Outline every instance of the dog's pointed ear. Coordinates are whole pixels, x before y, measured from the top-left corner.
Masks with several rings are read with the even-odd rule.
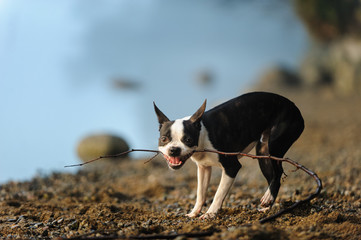
[[[206,106],[206,104],[207,100],[205,100],[201,107],[190,117],[190,121],[193,123],[198,121],[201,120],[202,117],[204,112],[205,112]]]
[[[161,125],[162,124],[165,122],[170,121],[166,115],[156,106],[155,102],[153,102],[155,112],[157,116],[159,124]]]

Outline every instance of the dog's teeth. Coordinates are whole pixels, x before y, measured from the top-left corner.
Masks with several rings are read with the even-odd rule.
[[[164,155],[164,156],[167,161],[169,166],[173,167],[180,166],[191,156],[192,156],[192,153],[188,154],[184,156],[178,157],[173,157],[166,155]]]

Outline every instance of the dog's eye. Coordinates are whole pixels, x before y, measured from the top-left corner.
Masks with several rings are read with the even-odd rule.
[[[192,138],[188,137],[187,136],[184,140],[186,144],[191,144],[192,142]]]
[[[162,136],[160,139],[162,143],[165,143],[169,141],[169,138],[166,136]]]

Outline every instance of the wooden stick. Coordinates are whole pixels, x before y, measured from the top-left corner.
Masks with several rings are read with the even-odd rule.
[[[296,170],[300,169],[305,172],[312,177],[313,177],[316,182],[317,186],[316,191],[310,195],[305,199],[297,201],[289,207],[281,210],[278,212],[268,217],[258,220],[262,224],[271,221],[285,213],[289,212],[297,207],[302,204],[308,202],[317,196],[321,192],[322,188],[322,183],[321,179],[317,176],[318,175],[304,166],[288,158],[282,158],[271,156],[272,155],[266,156],[261,156],[243,153],[241,152],[224,152],[215,150],[207,149],[202,150],[194,150],[194,153],[199,152],[205,152],[214,153],[222,155],[235,156],[243,156],[248,157],[254,159],[271,159],[277,161],[286,162],[296,167]],[[103,156],[93,159],[84,163],[72,165],[64,166],[67,167],[73,167],[82,166],[89,163],[94,162],[101,159],[108,158],[112,158],[119,157],[126,154],[136,151],[150,152],[157,153],[152,157],[144,163],[147,163],[154,159],[158,155],[162,152],[157,150],[137,149],[132,149],[115,155]]]
[[[70,167],[79,167],[87,164],[90,163],[103,159],[108,158],[114,158],[122,156],[132,152],[138,151],[149,152],[153,152],[157,154],[145,163],[150,161],[156,157],[157,155],[161,153],[160,151],[156,150],[138,149],[132,149],[118,154],[113,155],[101,156],[97,158],[93,159],[83,163],[70,165],[64,166],[65,168]]]

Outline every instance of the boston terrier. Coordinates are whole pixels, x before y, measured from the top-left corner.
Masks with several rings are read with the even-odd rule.
[[[187,216],[194,217],[199,215],[206,199],[206,195],[211,175],[211,166],[219,166],[222,170],[222,177],[212,203],[207,212],[199,217],[202,219],[215,217],[231,187],[238,172],[242,166],[237,156],[228,156],[206,152],[194,152],[194,150],[210,149],[225,152],[238,152],[247,153],[255,146],[257,155],[270,155],[282,158],[291,146],[300,136],[304,128],[304,120],[299,110],[294,103],[286,98],[276,94],[264,92],[251,92],[232,99],[205,112],[206,102],[191,116],[172,121],[153,103],[160,127],[159,150],[164,156],[170,168],[175,170],[181,168],[190,157],[197,165],[197,196],[194,208]],[[260,202],[263,210],[270,208],[274,203],[280,187],[280,180],[283,173],[282,162],[266,159],[258,159],[260,168],[268,183],[268,187]]]

